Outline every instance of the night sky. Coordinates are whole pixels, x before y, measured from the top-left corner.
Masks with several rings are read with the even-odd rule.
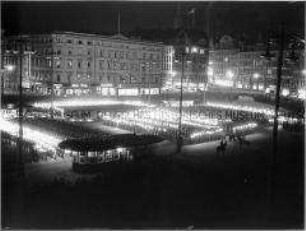
[[[108,2],[104,1],[90,2],[73,2],[69,1],[63,2],[10,2],[2,1],[1,5],[2,28],[6,34],[19,33],[41,33],[55,31],[70,31],[91,33],[114,34],[117,32],[117,12],[121,10],[121,32],[126,33],[132,31],[138,28],[148,29],[149,28],[173,29],[177,7],[177,2]],[[210,7],[211,23],[214,33],[227,34],[240,32],[256,34],[257,32],[263,33],[284,21],[287,31],[304,35],[304,2],[298,2],[293,3],[285,2],[277,2],[180,2],[180,9],[185,12],[196,7],[196,22],[195,27],[199,30],[204,30],[205,10],[208,6]]]

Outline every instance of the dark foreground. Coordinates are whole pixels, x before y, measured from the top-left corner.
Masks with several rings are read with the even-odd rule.
[[[24,229],[28,228],[51,229],[80,228],[205,228],[303,228],[304,221],[303,206],[304,159],[303,155],[304,137],[300,134],[289,133],[280,135],[280,144],[275,171],[275,183],[272,192],[272,203],[269,203],[267,174],[268,164],[268,154],[271,150],[271,145],[264,148],[256,149],[252,151],[227,155],[220,157],[215,156],[190,158],[186,155],[146,155],[130,163],[112,166],[91,180],[81,180],[73,183],[61,180],[41,185],[30,185],[27,179],[16,181],[10,171],[9,164],[5,165],[2,183],[2,219],[4,227]],[[4,154],[3,163],[7,160]]]

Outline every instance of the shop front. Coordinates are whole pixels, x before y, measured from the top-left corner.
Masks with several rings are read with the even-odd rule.
[[[97,93],[102,95],[105,96],[115,96],[116,94],[116,90],[112,83],[105,83],[107,84],[102,84],[99,86],[97,86],[96,91]]]

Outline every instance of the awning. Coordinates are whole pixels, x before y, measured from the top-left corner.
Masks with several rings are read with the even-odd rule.
[[[142,146],[158,143],[164,140],[163,138],[157,136],[151,135],[144,135],[124,134],[116,135],[106,137],[95,137],[80,139],[69,139],[62,141],[58,146],[63,149],[68,149],[74,151],[82,151],[86,152],[91,151],[103,151],[111,149],[114,149],[118,147],[133,148],[133,147]]]

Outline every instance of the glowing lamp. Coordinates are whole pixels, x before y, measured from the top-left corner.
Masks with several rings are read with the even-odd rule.
[[[191,52],[192,53],[198,53],[198,48],[196,47],[192,47]]]
[[[253,76],[255,79],[259,78],[259,74],[258,73],[254,73]]]
[[[213,75],[213,69],[209,67],[207,73],[210,77],[211,76]]]
[[[12,65],[7,65],[4,67],[6,71],[13,71],[14,70],[14,66]]]
[[[228,70],[226,74],[229,78],[233,78],[234,75],[233,72],[229,70],[229,72]]]
[[[282,91],[282,95],[286,97],[287,96],[288,96],[290,92],[289,89],[284,88]]]

